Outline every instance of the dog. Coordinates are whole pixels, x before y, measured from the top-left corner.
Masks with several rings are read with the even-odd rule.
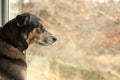
[[[48,46],[54,43],[57,39],[56,37],[55,37],[43,27],[41,19],[32,14],[28,13],[25,13],[18,15],[13,19],[7,22],[4,26],[0,28],[0,80],[26,80],[26,74],[27,66],[25,54],[22,52],[27,49],[30,44],[34,42],[41,45],[46,46]]]

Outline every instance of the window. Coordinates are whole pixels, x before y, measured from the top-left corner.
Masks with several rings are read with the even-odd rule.
[[[0,25],[2,25],[6,22],[8,21],[9,17],[9,0],[0,0]]]
[[[11,19],[13,18],[20,13],[27,12],[33,13],[41,18],[44,24],[47,29],[48,30],[57,36],[58,40],[56,44],[48,47],[44,47],[33,44],[35,46],[30,46],[27,51],[28,73],[28,80],[113,80],[120,80],[120,23],[120,0],[9,0],[10,5],[9,18]]]

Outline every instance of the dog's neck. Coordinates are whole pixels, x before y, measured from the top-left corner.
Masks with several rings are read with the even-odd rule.
[[[22,51],[27,49],[28,48],[28,44],[26,42],[22,37],[20,34],[21,32],[20,33],[20,28],[18,27],[16,22],[14,18],[13,20],[12,20],[8,22],[2,27],[0,29],[0,39],[1,39],[8,43],[9,44],[10,44],[21,51],[22,53]]]
[[[25,60],[25,57],[24,53],[23,53],[16,48],[9,44],[0,39],[0,55],[4,56],[11,59],[18,59]]]

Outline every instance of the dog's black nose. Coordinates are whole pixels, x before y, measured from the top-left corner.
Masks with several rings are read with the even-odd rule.
[[[56,37],[53,37],[53,38],[54,43],[57,39]]]

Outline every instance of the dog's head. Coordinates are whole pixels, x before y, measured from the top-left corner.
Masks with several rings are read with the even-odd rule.
[[[56,37],[55,37],[45,29],[41,23],[41,20],[37,17],[36,16],[29,13],[25,13],[23,14],[17,15],[16,18],[15,18],[7,23],[3,28],[3,33],[4,35],[2,37],[11,44],[15,47],[22,51],[26,49],[27,49],[28,45],[33,42],[35,42],[41,45],[47,46],[52,44],[57,40]],[[5,39],[4,37],[5,34]]]

